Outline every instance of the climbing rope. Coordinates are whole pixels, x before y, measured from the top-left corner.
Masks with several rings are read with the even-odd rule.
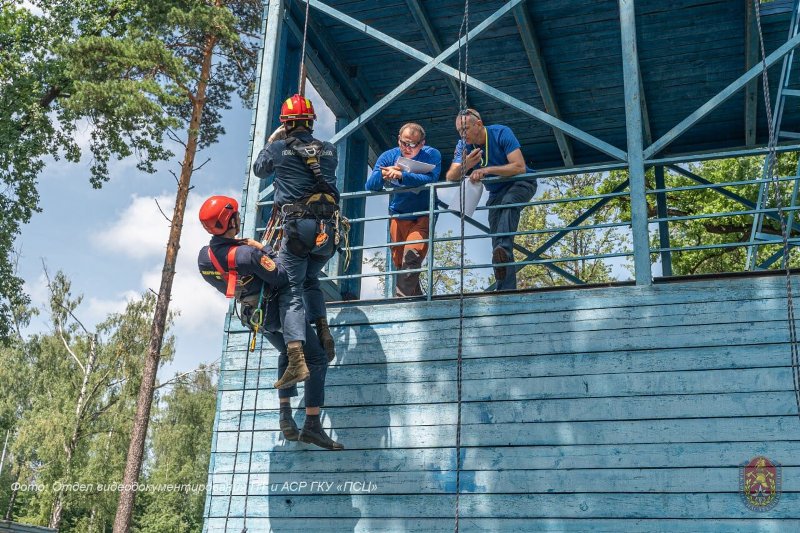
[[[244,404],[245,391],[249,366],[249,352],[245,349],[245,366],[242,387],[242,394],[239,411],[234,453],[234,463],[231,475],[231,482],[228,496],[227,509],[225,516],[225,522],[224,531],[228,532],[228,522],[230,517],[231,505],[234,495],[234,483],[238,460],[238,453],[240,437],[242,428],[241,423]],[[247,344],[249,347],[253,333],[251,329],[248,336]],[[246,515],[245,518],[245,526],[242,533],[246,533]],[[234,302],[234,309],[236,304]],[[216,433],[219,435],[219,431]],[[213,484],[212,491],[213,493]]]
[[[469,33],[469,0],[465,0],[464,13],[459,31],[458,40],[465,39],[464,47],[459,46],[458,51],[459,113],[459,131],[461,139],[461,149],[460,204],[460,258],[459,307],[459,320],[457,350],[457,414],[456,437],[456,468],[454,532],[458,533],[459,529],[461,469],[462,464],[461,455],[462,397],[463,334],[464,330],[464,277],[465,255],[465,192],[464,180],[466,176],[466,131],[461,121],[468,121],[466,113],[468,108],[467,92]]]
[[[755,14],[762,58],[763,70],[762,77],[764,98],[769,135],[768,142],[768,152],[766,156],[765,169],[767,180],[773,187],[776,205],[780,222],[783,248],[783,263],[786,282],[788,322],[790,338],[791,362],[795,398],[799,417],[800,417],[800,361],[793,301],[790,261],[789,231],[786,220],[787,216],[784,212],[782,194],[779,177],[775,175],[775,166],[777,158],[777,137],[773,123],[765,48],[761,21],[760,0],[754,0]]]
[[[253,448],[254,449],[256,412],[258,407],[258,399],[260,388],[260,379],[263,354],[263,335],[260,336],[259,349],[258,364],[256,368],[256,377],[255,394],[250,432],[251,436],[250,441],[246,479],[244,500],[243,521],[244,519],[242,533],[247,533],[247,516],[249,492],[249,484],[251,475]],[[242,400],[242,406],[244,399],[246,382],[243,383]],[[257,310],[263,318],[263,312],[260,307]],[[240,409],[240,427],[242,414]],[[237,443],[237,457],[238,455],[238,441]],[[234,476],[235,474],[235,466],[234,468]],[[254,318],[256,314],[254,311]]]
[[[305,18],[301,50],[301,60],[299,70],[298,89],[299,95],[305,96],[305,80],[306,76],[305,69],[305,51],[307,39],[307,31],[309,22],[310,10],[310,0],[306,0],[305,13]]]

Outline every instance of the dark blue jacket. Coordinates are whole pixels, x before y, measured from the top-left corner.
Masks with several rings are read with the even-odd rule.
[[[263,284],[265,284],[263,299],[267,300],[272,290],[281,288],[288,285],[288,278],[285,270],[277,261],[277,255],[270,246],[265,246],[263,251],[249,245],[239,245],[235,252],[235,259],[238,275],[239,300],[243,300],[249,297],[258,298]],[[226,294],[227,282],[215,268],[208,254],[210,248],[223,270],[228,271],[227,255],[231,246],[241,243],[238,239],[231,239],[220,236],[213,236],[208,246],[204,246],[200,251],[198,257],[198,267],[204,280],[210,284],[223,294]]]
[[[279,140],[267,145],[259,154],[253,166],[254,174],[261,178],[267,178],[274,173],[275,201],[278,205],[294,203],[306,197],[312,193],[316,184],[316,180],[312,172],[301,157],[293,150],[286,146],[286,140]],[[330,142],[324,142],[322,151],[319,156],[320,166],[324,179],[336,193],[338,201],[338,192],[335,173],[338,161],[336,148]],[[300,142],[309,143],[315,139],[307,130],[293,134]]]
[[[438,181],[441,170],[441,155],[438,150],[429,146],[424,146],[413,160],[435,165],[434,169],[426,174],[418,174],[405,171],[402,174],[402,180],[395,187],[402,188],[414,188]],[[389,211],[393,214],[403,214],[429,210],[429,193],[427,189],[417,192],[398,192],[390,195]],[[385,183],[381,174],[381,167],[393,166],[402,154],[400,148],[393,148],[383,153],[377,160],[373,171],[365,183],[365,190],[379,191],[383,189]],[[400,217],[401,219],[414,220],[423,215]]]

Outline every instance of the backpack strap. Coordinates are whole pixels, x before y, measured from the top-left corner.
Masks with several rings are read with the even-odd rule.
[[[228,270],[224,270],[213,253],[210,246],[208,248],[208,256],[217,272],[221,275],[223,279],[227,281],[226,294],[226,298],[232,298],[235,296],[235,292],[238,280],[238,274],[235,261],[235,253],[238,246],[231,246],[227,255],[227,262]]]

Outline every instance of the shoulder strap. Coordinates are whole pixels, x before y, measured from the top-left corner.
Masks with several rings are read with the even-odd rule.
[[[214,255],[210,246],[208,248],[208,255],[214,267],[223,279],[227,281],[226,296],[228,298],[233,298],[235,294],[235,291],[238,279],[238,274],[235,261],[235,253],[238,246],[231,246],[227,255],[227,261],[228,271],[224,270]]]

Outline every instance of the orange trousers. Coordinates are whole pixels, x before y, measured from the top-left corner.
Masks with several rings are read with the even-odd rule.
[[[429,216],[422,216],[414,220],[391,219],[390,224],[390,238],[391,242],[399,242],[413,240],[427,239],[429,234]],[[401,269],[406,252],[410,250],[416,251],[419,257],[420,264],[426,255],[428,250],[428,244],[427,243],[417,243],[391,247],[392,261],[396,269]]]

